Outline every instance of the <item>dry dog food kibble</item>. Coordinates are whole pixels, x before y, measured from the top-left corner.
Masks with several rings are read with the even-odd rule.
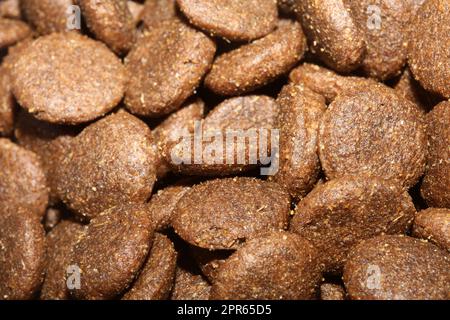
[[[0,49],[10,46],[26,38],[31,35],[31,30],[28,25],[21,21],[13,19],[0,18]]]
[[[290,229],[308,240],[319,249],[327,272],[338,273],[342,269],[349,250],[362,239],[368,239],[382,233],[393,234],[401,234],[406,232],[414,219],[415,209],[411,197],[397,185],[381,179],[361,176],[363,177],[346,177],[332,180],[317,187],[297,205],[296,211],[291,223]]]
[[[258,299],[314,299],[322,276],[319,261],[319,252],[306,240],[296,235],[283,232],[272,232],[268,234],[251,240],[229,258],[221,267],[211,289],[211,299],[241,299],[245,300]]]
[[[110,299],[116,297],[129,287],[144,263],[152,243],[154,231],[154,224],[145,205],[120,205],[103,212],[91,221],[86,230],[78,240],[73,249],[70,264],[78,267],[81,271],[81,280],[83,284],[79,289],[75,288],[70,291],[71,295],[80,299]]]
[[[177,17],[177,11],[176,0],[146,0],[141,14],[141,18],[145,26],[149,28],[153,28],[159,23],[163,21],[172,19]]]
[[[148,259],[139,276],[129,291],[124,295],[123,299],[128,300],[166,300],[169,296],[173,285],[176,268],[177,254],[171,241],[165,236],[160,234],[156,234],[153,243]]]
[[[165,115],[180,108],[184,101],[193,94],[203,77],[210,68],[216,49],[215,43],[202,33],[173,18],[163,22],[152,28],[137,40],[136,44],[125,59],[125,64],[130,75],[134,75],[130,79],[125,98],[125,103],[130,111],[137,114],[154,117]]]
[[[286,228],[290,209],[290,200],[288,194],[276,184],[255,179],[243,177],[239,178],[232,178],[212,180],[192,187],[179,201],[175,210],[172,221],[175,231],[186,241],[201,248],[212,249],[235,249],[243,242],[250,238],[269,230],[277,230]]]
[[[342,95],[333,101],[323,116],[319,133],[319,152],[322,166],[328,178],[332,179],[351,174],[367,174],[395,180],[406,188],[413,186],[424,173],[427,151],[427,142],[424,117],[414,104],[400,97],[391,89],[381,85],[367,87],[366,91],[360,91],[347,95]]]
[[[4,138],[0,138],[0,208],[0,215],[5,214],[14,213],[21,210],[35,215],[41,217],[45,214],[45,210],[48,202],[48,188],[44,171],[37,155],[13,143],[9,140]]]
[[[214,282],[214,280],[220,267],[229,257],[235,250],[211,250],[200,248],[196,246],[192,246],[190,251],[194,260],[196,262],[202,273],[210,282]]]
[[[181,10],[187,17],[191,23],[211,34],[219,36],[229,40],[242,41],[246,41],[256,39],[266,35],[275,28],[277,21],[277,9],[276,0],[248,0],[244,1],[238,0],[177,0]]]
[[[0,66],[0,136],[8,135],[12,132],[14,124],[14,110],[15,106],[14,99],[10,91],[10,85],[8,72],[4,66]]]
[[[420,212],[416,215],[413,227],[413,235],[416,237],[425,239],[429,240],[434,243],[441,248],[450,252],[450,209],[440,208],[430,208]]]
[[[345,291],[343,287],[339,285],[331,283],[323,283],[320,288],[320,292],[321,300],[337,301],[342,300],[346,300],[346,295]]]
[[[61,123],[76,124],[93,120],[105,114],[117,105],[122,98],[125,88],[126,76],[124,67],[119,59],[101,43],[73,32],[67,33],[56,33],[46,36],[40,37],[22,51],[12,69],[13,93],[21,105],[39,119],[55,123]]]
[[[211,285],[199,274],[195,274],[188,270],[178,267],[176,271],[176,274],[174,286],[171,297],[171,300],[208,300],[210,295]]]
[[[216,93],[223,95],[236,95],[248,93],[269,83],[286,73],[301,59],[306,49],[306,42],[300,24],[286,20],[281,20],[278,24],[277,29],[265,37],[226,53],[218,57],[214,63],[211,71],[207,76],[205,80],[205,84],[208,88]]]
[[[381,236],[362,242],[352,250],[344,269],[344,280],[348,295],[351,299],[390,300],[445,300],[449,298],[450,286],[450,257],[448,253],[429,243],[424,241],[403,236]]]

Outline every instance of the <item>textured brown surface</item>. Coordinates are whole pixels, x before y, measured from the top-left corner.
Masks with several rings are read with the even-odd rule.
[[[67,271],[69,266],[72,252],[74,246],[81,237],[85,229],[81,224],[69,221],[63,221],[47,234],[46,239],[47,256],[46,257],[46,275],[41,290],[40,299],[47,300],[65,300],[70,298],[69,291],[67,287],[66,278]]]
[[[39,157],[46,176],[47,183],[50,189],[50,203],[54,203],[58,202],[57,189],[59,183],[59,179],[65,179],[57,174],[58,168],[61,164],[67,152],[70,152],[70,144],[77,131],[72,128],[53,124],[38,120],[22,110],[17,117],[15,129],[15,136],[19,144],[25,148],[36,153]]]
[[[36,215],[26,211],[17,211],[9,213],[0,213],[0,300],[8,300],[31,299],[39,288],[43,280],[45,263],[45,237],[44,230]]]
[[[121,111],[116,114],[111,115],[89,126],[72,141],[71,151],[67,153],[62,164],[58,167],[57,174],[65,179],[59,178],[58,194],[65,204],[79,215],[89,219],[109,208],[116,205],[128,203],[145,203],[150,196],[155,180],[155,157],[153,153],[151,133],[149,128],[140,120],[125,112]]]
[[[185,100],[192,95],[211,65],[213,60],[216,48],[215,43],[202,33],[177,20],[173,19],[162,22],[147,32],[137,40],[136,44],[125,59],[125,64],[129,73],[133,75],[130,79],[125,99],[125,103],[131,112],[141,115],[156,117],[164,115],[179,109]]]
[[[210,72],[205,79],[205,86],[214,92],[223,95],[237,95],[250,92],[271,82],[289,71],[302,57],[306,49],[306,40],[303,34],[301,27],[298,23],[287,20],[281,20],[278,24],[277,29],[265,37],[231,51],[223,54],[216,59]]]
[[[449,299],[450,287],[450,257],[448,253],[427,242],[403,236],[381,236],[362,242],[353,249],[346,264],[344,272],[344,281],[350,299],[379,300],[425,300]]]
[[[0,49],[10,46],[26,38],[31,35],[31,30],[25,22],[19,20],[4,18],[0,18]]]
[[[68,17],[67,13],[70,5],[75,4],[76,0],[20,0],[21,11],[25,18],[36,30],[41,35],[49,34],[55,32],[61,32],[66,31],[67,27]]]
[[[276,0],[177,0],[181,11],[185,14],[191,23],[200,28],[213,35],[222,37],[229,40],[247,41],[259,38],[266,35],[276,27],[278,11],[277,10]]]
[[[38,118],[49,122],[75,124],[89,121],[105,114],[118,104],[124,94],[126,77],[125,70],[119,59],[101,43],[80,35],[74,32],[67,33],[56,33],[39,38],[23,50],[12,69],[13,92],[21,105]]]
[[[2,138],[0,142],[0,215],[6,213],[14,213],[20,209],[41,218],[45,213],[48,201],[48,190],[45,175],[37,155],[13,143],[9,140]]]
[[[419,5],[419,0],[362,0],[356,1],[348,0],[344,0],[351,9],[351,13],[356,26],[363,32],[366,45],[366,54],[362,63],[362,68],[367,75],[381,80],[385,80],[400,74],[402,67],[406,64],[407,50],[408,29]],[[379,28],[370,22],[378,12],[370,12],[370,5],[379,9]]]
[[[281,133],[280,138],[279,170],[273,179],[287,189],[294,198],[299,198],[303,197],[313,188],[319,177],[320,169],[320,163],[318,153],[318,129],[322,115],[326,109],[325,100],[323,97],[302,85],[291,84],[284,87],[278,97],[277,101],[280,106],[280,116],[278,121]]]
[[[319,151],[322,167],[329,179],[350,175],[367,174],[395,180],[406,188],[413,186],[424,173],[427,151],[427,146],[424,116],[413,103],[398,96],[395,91],[387,87],[380,85],[369,87],[364,91],[341,96],[332,102],[322,118],[319,133]]]
[[[171,297],[171,300],[209,300],[209,298],[211,287],[209,283],[200,275],[196,274],[182,268],[178,267],[176,273],[175,282]]]
[[[285,14],[292,14],[298,11],[298,6],[296,6],[296,4],[297,0],[277,0],[277,3],[279,11]]]
[[[330,283],[325,283],[320,286],[320,294],[321,300],[334,301],[346,300],[346,295],[345,291],[343,287],[339,285]]]
[[[141,18],[145,26],[149,28],[155,27],[159,23],[163,21],[173,19],[171,18],[176,18],[177,12],[176,0],[146,0],[144,4],[143,10],[141,14]]]
[[[447,15],[450,11],[450,2],[447,0],[427,0],[420,9],[412,22],[408,51],[408,63],[414,76],[422,85],[426,89],[439,94],[450,99],[450,20]]]
[[[165,236],[160,234],[156,234],[153,243],[148,259],[135,283],[133,285],[130,291],[125,294],[123,298],[125,300],[166,300],[169,296],[174,283],[175,272],[176,270],[177,254],[171,241]]]
[[[213,283],[218,271],[220,267],[226,260],[235,250],[211,250],[200,248],[196,246],[190,246],[190,253],[200,269],[203,275],[212,283]]]
[[[413,226],[413,235],[416,237],[426,239],[434,243],[441,248],[450,252],[450,209],[440,208],[431,208],[421,211],[416,214],[415,220]]]
[[[127,1],[127,5],[132,17],[133,22],[136,26],[141,20],[141,18],[144,7],[144,5],[138,2],[129,0]]]
[[[0,1],[0,17],[19,19],[21,18],[21,14],[19,4],[19,0],[4,0]]]
[[[341,271],[350,249],[361,240],[370,238],[383,233],[390,234],[399,234],[406,233],[414,218],[415,210],[411,197],[397,185],[378,178],[363,177],[348,177],[332,180],[317,187],[297,205],[294,216],[291,222],[290,230],[297,233],[308,240],[319,249],[327,272],[334,273]]]
[[[429,153],[428,157],[426,173],[421,186],[421,193],[429,206],[450,208],[450,151],[449,147],[450,137],[450,101],[439,103],[427,116]]]
[[[272,232],[267,235],[251,240],[235,253],[221,266],[211,290],[211,299],[228,299],[249,300],[258,299],[267,300],[271,299],[284,300],[299,300],[314,299],[321,277],[321,269],[318,261],[319,253],[308,241],[296,235],[285,232]]]
[[[322,61],[335,70],[342,72],[348,72],[353,70],[359,66],[363,59],[365,54],[365,49],[364,34],[359,30],[343,0],[304,0],[298,2],[299,10],[298,17],[308,38],[312,53],[318,56]]]
[[[279,111],[279,107],[273,98],[261,95],[252,95],[227,99],[218,105],[205,117],[201,128],[197,127],[197,136],[187,135],[187,140],[173,143],[165,154],[165,158],[167,162],[175,172],[191,175],[223,176],[240,173],[256,167],[263,157],[270,154],[271,135],[268,130],[275,129]],[[241,135],[238,139],[233,140],[231,147],[227,147],[227,133],[231,135],[235,130],[237,136],[238,130]],[[252,129],[256,130],[255,143],[241,136],[246,134]],[[186,151],[190,156],[191,161],[180,163]],[[185,145],[189,143],[194,144],[190,151],[185,150]],[[195,144],[194,139],[201,139],[201,148]],[[196,161],[196,153],[202,156],[201,161]],[[218,141],[222,138],[223,146],[218,148]],[[259,149],[267,145],[267,150],[261,150],[262,156]],[[209,150],[217,147],[216,154]],[[243,160],[238,157],[244,155]]]
[[[201,248],[212,249],[231,249],[236,248],[244,241],[266,231],[284,229],[287,225],[290,207],[289,195],[276,184],[255,179],[242,177],[240,178],[232,178],[212,180],[192,187],[177,204],[172,220],[174,229],[186,241]]]
[[[155,194],[152,197],[148,205],[149,210],[157,226],[157,230],[163,230],[168,229],[171,225],[171,223],[173,212],[178,202],[183,196],[190,188],[186,186],[178,185],[173,185],[160,190]]]
[[[73,249],[71,264],[78,266],[81,270],[81,288],[71,290],[71,295],[78,299],[112,299],[127,289],[145,262],[147,255],[152,244],[154,226],[146,207],[142,205],[128,205],[126,206],[118,206],[105,211],[93,219]]]
[[[126,0],[104,0],[100,1],[96,0],[77,0],[88,27],[93,33],[97,39],[105,43],[114,51],[119,54],[127,53],[135,41],[135,26],[132,15],[130,11]]]
[[[10,77],[5,67],[0,65],[0,136],[4,135],[8,135],[12,132],[14,124],[14,114],[15,104],[13,96],[11,92],[10,81]]]
[[[44,219],[43,220],[43,224],[46,232],[50,231],[54,228],[61,222],[63,215],[63,211],[58,208],[53,208],[49,207],[51,208],[47,208]]]
[[[190,101],[191,99],[179,110],[170,115],[160,124],[153,130],[153,135],[156,149],[156,153],[158,158],[157,173],[158,178],[164,177],[170,170],[170,166],[168,162],[170,152],[170,148],[173,143],[178,143],[181,138],[193,133],[195,125],[195,121],[199,121],[203,118],[205,111],[205,107],[204,103],[201,99],[197,98]]]
[[[292,70],[289,76],[291,82],[304,85],[315,92],[324,96],[328,103],[332,102],[337,96],[350,93],[356,91],[363,91],[370,86],[377,83],[375,81],[367,78],[352,76],[341,76],[333,71],[320,66],[308,63],[305,63]]]

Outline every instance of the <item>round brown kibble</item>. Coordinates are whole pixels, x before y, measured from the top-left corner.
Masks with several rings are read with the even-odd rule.
[[[148,259],[135,283],[133,285],[130,291],[125,294],[123,298],[125,300],[167,300],[173,287],[176,268],[177,256],[173,243],[164,235],[156,234],[153,243]]]
[[[240,177],[214,180],[199,184],[193,187],[180,199],[175,210],[172,221],[175,231],[186,241],[201,248],[210,249],[235,249],[246,240],[266,231],[284,229],[287,225],[290,208],[290,199],[288,194],[279,186],[273,183],[251,178]]]
[[[31,35],[31,30],[26,23],[19,20],[12,19],[0,18],[0,49],[13,45],[18,42],[26,38]]]
[[[300,198],[305,196],[314,186],[319,178],[320,168],[320,163],[318,153],[318,129],[321,118],[326,108],[325,99],[320,95],[315,93],[302,85],[291,84],[284,87],[278,97],[277,101],[280,106],[280,110],[279,124],[281,133],[280,138],[279,170],[273,180],[280,184],[286,188],[294,198]]]
[[[227,96],[245,94],[268,84],[289,71],[302,57],[306,49],[306,41],[299,23],[288,20],[281,20],[278,24],[277,29],[265,37],[231,51],[223,54],[216,59],[210,72],[205,79],[205,86],[216,93]]]
[[[346,300],[346,294],[344,288],[340,285],[335,284],[331,283],[325,283],[321,285],[320,290],[320,294],[321,300],[333,301],[337,301]]]
[[[156,179],[155,172],[155,157],[153,153],[151,132],[144,122],[125,112],[121,111],[96,122],[85,129],[71,142],[71,148],[64,158],[62,164],[57,168],[58,182],[58,194],[65,204],[77,214],[82,217],[90,219],[108,208],[125,203],[145,203],[150,197],[153,186]]]
[[[432,242],[443,249],[450,252],[450,209],[440,208],[430,208],[420,212],[416,215],[413,227],[413,235],[416,237],[426,239]]]
[[[46,257],[46,273],[44,282],[41,289],[40,298],[44,300],[66,300],[70,298],[69,291],[66,281],[66,276],[70,268],[70,261],[73,248],[83,233],[85,229],[81,224],[69,221],[63,221],[47,234],[46,239],[47,256]]]
[[[120,205],[103,212],[91,221],[89,225],[76,244],[73,250],[70,264],[81,269],[81,288],[71,290],[71,295],[76,298],[85,300],[102,299],[112,299],[122,293],[132,282],[145,262],[152,243],[154,231],[154,226],[146,207],[142,205],[130,205],[124,206]]]
[[[39,288],[43,280],[45,265],[45,235],[44,230],[37,216],[33,213],[25,211],[18,211],[9,213],[0,213],[0,300],[17,300],[32,299]]]
[[[39,34],[43,35],[55,32],[62,32],[67,30],[70,22],[71,22],[68,12],[69,8],[74,5],[76,1],[72,0],[20,0],[20,7],[25,19],[34,27]]]
[[[447,18],[450,11],[450,2],[447,0],[428,0],[421,6],[412,22],[408,51],[408,63],[415,79],[419,81],[424,88],[450,99],[450,40],[449,36],[450,32],[450,19]]]
[[[193,273],[191,271],[178,267],[176,273],[175,283],[171,297],[171,300],[209,300],[211,286],[201,275]]]
[[[168,20],[173,19],[177,17],[177,9],[176,0],[150,0],[144,2],[144,7],[141,14],[141,18],[144,24],[148,29],[154,27],[161,22]]]
[[[4,213],[12,213],[21,210],[31,213],[40,218],[45,214],[45,210],[48,202],[48,190],[44,171],[37,155],[30,151],[18,146],[7,139],[2,138],[0,141],[0,204],[0,215]]]
[[[356,25],[348,9],[343,0],[303,0],[298,2],[298,17],[308,38],[312,53],[316,55],[326,64],[333,69],[339,72],[350,72],[360,65],[364,57],[366,48],[364,35]]]
[[[192,95],[211,66],[216,50],[215,43],[202,33],[190,27],[178,20],[172,19],[163,22],[151,29],[138,39],[134,47],[125,59],[125,64],[131,76],[125,98],[125,103],[131,112],[141,115],[153,117],[159,117],[179,109],[185,100]]]
[[[177,0],[181,11],[186,15],[191,23],[196,26],[213,35],[222,37],[229,40],[240,41],[247,41],[256,39],[265,36],[275,28],[278,16],[276,0],[248,0],[244,1],[238,0]]]
[[[450,257],[448,253],[425,241],[402,236],[380,236],[363,242],[356,246],[352,251],[345,266],[343,278],[349,298],[357,300],[449,300],[450,284]]]
[[[82,12],[88,27],[93,33],[97,39],[105,43],[116,53],[121,54],[128,52],[135,40],[135,25],[126,0],[106,0],[101,1],[95,0],[77,0]]]
[[[346,177],[333,180],[317,187],[300,202],[297,206],[294,217],[291,222],[290,230],[309,240],[320,250],[325,267],[325,271],[335,274],[340,272],[346,260],[349,250],[361,240],[370,238],[383,233],[390,234],[401,234],[406,232],[412,223],[416,212],[411,197],[399,186],[381,178],[360,177]]]
[[[122,98],[125,88],[125,70],[120,60],[101,43],[93,40],[74,32],[68,33],[56,33],[41,37],[25,48],[21,53],[12,69],[13,93],[21,105],[40,120],[57,123],[77,124],[93,120],[105,114],[117,105]]]
[[[322,277],[319,261],[319,252],[312,246],[310,242],[296,235],[285,232],[272,232],[264,236],[251,240],[233,254],[221,267],[211,289],[211,299],[264,300],[296,300],[315,299],[317,288]]]
[[[348,175],[366,174],[394,180],[406,188],[410,188],[417,182],[424,172],[427,152],[427,141],[424,118],[422,114],[414,104],[398,96],[393,89],[381,85],[367,87],[365,91],[340,96],[332,102],[322,118],[319,133],[319,151],[321,163],[327,177],[332,179]]]
[[[421,188],[421,194],[429,206],[436,207],[450,208],[450,151],[449,147],[450,135],[450,101],[439,103],[427,116],[429,152],[426,171]]]

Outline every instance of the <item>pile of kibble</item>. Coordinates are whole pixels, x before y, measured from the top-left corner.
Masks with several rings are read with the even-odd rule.
[[[97,0],[0,0],[0,299],[126,299],[130,300],[263,299],[450,299],[450,0]]]

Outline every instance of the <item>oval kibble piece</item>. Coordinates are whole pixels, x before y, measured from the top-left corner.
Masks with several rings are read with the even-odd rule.
[[[271,144],[273,140],[271,129],[275,129],[279,110],[279,106],[273,98],[266,96],[251,95],[227,99],[214,108],[206,117],[203,122],[196,125],[193,134],[185,136],[178,142],[171,145],[166,155],[166,161],[173,171],[188,175],[222,176],[242,173],[258,166],[262,162],[267,165],[272,154],[270,149],[277,147]],[[193,142],[194,147],[190,148]]]
[[[172,19],[163,22],[146,32],[137,41],[135,45],[126,58],[125,63],[129,74],[133,75],[130,79],[125,98],[125,104],[132,113],[152,117],[159,117],[170,113],[180,108],[184,101],[192,95],[211,66],[215,53],[216,48],[215,43],[202,33],[190,27],[178,20]]]
[[[165,236],[160,234],[156,234],[153,243],[148,259],[133,286],[123,297],[124,300],[167,300],[173,287],[176,268],[177,256],[173,243]]]
[[[305,196],[314,186],[319,178],[320,168],[320,163],[318,153],[318,129],[322,115],[326,108],[325,99],[320,95],[301,85],[290,84],[284,87],[278,97],[277,101],[280,106],[280,113],[279,124],[281,133],[280,138],[279,169],[276,175],[273,177],[276,182],[286,188],[294,198],[300,198]]]
[[[319,261],[319,252],[306,240],[294,234],[283,232],[270,232],[269,234],[251,240],[233,254],[220,268],[211,289],[211,299],[215,300],[219,299],[258,300],[295,300],[314,299],[322,276]]]
[[[33,213],[26,211],[16,211],[14,212],[0,213],[0,300],[21,300],[34,298],[35,293],[40,287],[43,280],[45,264],[45,232],[37,216]]]
[[[100,1],[96,0],[78,0],[83,15],[86,21],[87,26],[93,33],[97,39],[105,43],[116,53],[121,54],[128,52],[135,40],[135,25],[126,0],[104,0]]]
[[[325,283],[320,286],[320,294],[321,300],[332,301],[337,301],[346,300],[346,294],[344,288],[340,285],[335,284],[331,283]]]
[[[56,33],[39,38],[21,52],[12,70],[13,93],[21,105],[40,120],[57,123],[77,124],[93,120],[107,113],[119,103],[122,98],[125,89],[126,73],[121,61],[101,43],[93,40],[74,32],[67,33]]]
[[[450,2],[447,0],[427,0],[421,7],[411,24],[411,31],[409,36],[408,57],[408,63],[413,75],[415,79],[419,81],[424,88],[428,90],[441,95],[448,99],[450,95],[450,20],[447,15],[450,11]]]
[[[71,6],[76,4],[76,0],[20,0],[20,5],[21,11],[26,21],[28,21],[36,30],[39,34],[44,35],[56,32],[62,32],[68,30],[68,23],[70,20],[69,14]]]
[[[367,239],[383,233],[392,234],[399,234],[406,233],[414,218],[415,210],[412,200],[408,193],[399,186],[383,179],[366,177],[346,177],[333,180],[317,187],[298,204],[291,222],[290,230],[309,240],[316,247],[320,250],[325,266],[325,271],[335,274],[340,272],[345,262],[349,249],[363,239]]]
[[[323,62],[333,69],[339,72],[349,72],[357,68],[361,63],[364,57],[366,47],[364,39],[364,35],[355,23],[346,5],[344,0],[303,0],[297,2],[299,8],[298,17],[302,23],[303,29],[308,38],[310,44],[310,48],[313,54],[318,56]]]
[[[21,13],[19,4],[19,0],[4,0],[0,1],[0,17],[16,19],[21,19]]]
[[[21,111],[17,117],[15,132],[15,136],[19,144],[23,147],[37,154],[41,162],[45,174],[47,183],[50,189],[50,203],[54,204],[58,202],[57,188],[60,183],[59,181],[58,168],[61,164],[67,152],[70,152],[70,144],[77,132],[74,128],[52,124],[42,121],[36,119],[24,111]]]
[[[176,233],[189,243],[205,249],[235,249],[244,241],[266,231],[284,229],[287,225],[290,209],[290,196],[276,184],[252,178],[236,178],[218,179],[199,184],[193,187],[180,199],[175,210],[172,221]]]
[[[145,262],[150,248],[151,248],[154,231],[154,225],[147,209],[144,205],[119,205],[103,212],[92,220],[74,247],[70,264],[78,267],[81,271],[81,287],[70,291],[71,295],[76,298],[88,300],[97,299],[111,299],[121,294],[132,282]]]
[[[403,236],[380,236],[362,242],[354,248],[350,254],[344,270],[344,281],[349,297],[355,300],[436,300],[440,299],[445,300],[449,298],[450,286],[450,257],[448,253],[425,241]]]
[[[302,57],[306,49],[306,41],[300,25],[296,22],[288,20],[281,20],[278,24],[277,29],[265,37],[231,51],[223,54],[216,59],[210,72],[205,79],[205,86],[217,94],[228,96],[237,95],[248,93],[268,84],[289,71]]]
[[[19,20],[14,19],[0,18],[0,49],[2,49],[15,44],[31,35],[31,30],[26,23]]]
[[[13,96],[11,92],[10,81],[10,77],[5,67],[2,64],[0,67],[0,136],[10,135],[13,130],[14,124],[14,118],[15,102]]]
[[[13,143],[9,139],[1,138],[0,143],[0,215],[4,213],[13,213],[21,209],[27,212],[31,213],[40,218],[45,214],[45,210],[48,202],[48,191],[45,174],[39,159],[37,155]]]
[[[85,229],[83,225],[66,220],[60,223],[51,231],[47,234],[46,239],[47,256],[46,259],[46,272],[45,279],[41,288],[40,299],[45,300],[66,300],[70,298],[69,291],[66,280],[66,276],[70,268],[70,261],[73,248],[82,235]]]
[[[450,208],[450,151],[449,147],[450,135],[450,101],[439,103],[427,116],[429,152],[425,176],[422,183],[421,190],[422,197],[426,200],[427,204],[432,207],[439,207]]]
[[[192,101],[189,101],[179,110],[170,115],[160,124],[153,130],[154,141],[156,144],[158,161],[157,168],[157,178],[163,178],[170,170],[170,164],[166,162],[170,153],[170,148],[173,143],[178,143],[179,139],[193,133],[195,126],[195,122],[202,120],[205,112],[205,107],[204,102],[200,99],[196,99]]]
[[[353,76],[341,76],[333,71],[320,66],[308,63],[305,63],[292,70],[289,76],[291,82],[297,84],[302,84],[317,93],[325,97],[328,103],[331,103],[337,96],[356,91],[365,91],[367,87],[376,84],[377,82],[371,79]]]
[[[148,29],[154,27],[161,22],[168,20],[173,19],[177,17],[177,9],[176,0],[146,0],[144,4],[143,10],[141,14],[141,18],[144,24]]]
[[[415,220],[413,226],[413,235],[416,237],[426,239],[434,243],[441,248],[450,252],[450,209],[440,208],[430,208],[419,212],[416,215]]]
[[[209,300],[211,286],[201,275],[192,273],[191,271],[178,267],[176,273],[175,282],[171,297],[171,300]]]
[[[256,39],[264,36],[271,32],[276,26],[278,16],[276,0],[247,0],[243,1],[239,0],[177,0],[180,9],[187,17],[192,24],[215,36],[219,36],[232,41],[247,41]]]
[[[155,179],[155,157],[153,153],[151,132],[144,122],[123,111],[102,119],[92,124],[82,131],[71,143],[71,150],[66,155],[63,162],[57,169],[58,181],[58,194],[65,204],[77,214],[82,217],[90,219],[110,207],[127,203],[145,203],[150,197]]]
[[[348,175],[367,174],[395,180],[406,188],[410,188],[417,182],[424,172],[427,152],[427,146],[424,116],[413,103],[398,96],[395,91],[385,86],[369,86],[365,91],[355,92],[351,94],[340,96],[332,102],[322,118],[319,133],[319,151],[321,163],[327,177],[331,179]]]

